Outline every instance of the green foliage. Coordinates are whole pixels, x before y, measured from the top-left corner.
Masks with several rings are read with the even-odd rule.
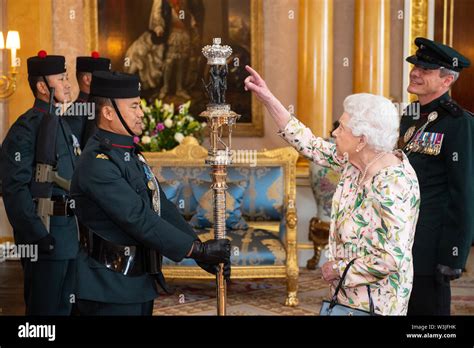
[[[203,139],[203,129],[207,126],[205,122],[201,123],[192,116],[189,112],[191,101],[182,104],[175,108],[174,104],[167,104],[157,99],[152,103],[148,104],[144,99],[141,99],[141,106],[144,113],[143,122],[143,134],[139,137],[135,137],[135,141],[140,145],[142,151],[150,152],[154,152],[172,149],[181,143],[185,136],[194,136],[201,144]]]

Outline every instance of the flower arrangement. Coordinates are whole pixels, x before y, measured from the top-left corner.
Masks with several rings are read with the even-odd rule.
[[[191,101],[185,103],[178,106],[176,111],[174,104],[167,104],[157,99],[153,103],[147,104],[146,100],[142,99],[141,106],[144,113],[143,122],[143,134],[134,138],[134,142],[140,145],[142,151],[153,152],[168,150],[172,149],[181,143],[185,136],[192,136],[196,138],[200,144],[203,138],[202,129],[207,126],[205,122],[201,123],[192,116],[189,112]]]

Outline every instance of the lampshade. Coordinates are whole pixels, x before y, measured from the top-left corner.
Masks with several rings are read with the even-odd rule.
[[[8,31],[6,42],[6,48],[9,49],[20,49],[20,39],[18,31]]]
[[[3,33],[4,32],[0,31],[0,49],[4,49],[4,40]]]

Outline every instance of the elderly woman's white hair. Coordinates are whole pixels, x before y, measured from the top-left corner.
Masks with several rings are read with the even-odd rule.
[[[365,93],[356,94],[350,95],[345,99],[343,104],[345,112],[349,113],[350,119],[348,125],[354,136],[360,136],[365,135],[368,145],[377,151],[382,151],[389,152],[393,151],[399,135],[399,130],[400,118],[396,108],[390,100],[382,96]]]

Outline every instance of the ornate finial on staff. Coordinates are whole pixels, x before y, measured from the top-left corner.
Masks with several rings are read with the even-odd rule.
[[[207,106],[207,110],[199,114],[207,118],[210,131],[210,146],[206,163],[212,166],[212,174],[211,172],[213,193],[214,235],[215,239],[222,239],[226,237],[226,223],[225,219],[226,205],[226,193],[227,187],[226,183],[227,171],[227,166],[231,164],[231,154],[230,156],[232,129],[240,115],[237,114],[230,109],[230,105],[225,103],[225,92],[227,88],[227,60],[232,53],[232,49],[228,45],[221,46],[221,38],[213,38],[213,45],[207,45],[202,50],[203,54],[207,59],[207,64],[211,66],[209,74],[209,83],[203,82],[210,102]],[[219,264],[219,272],[216,277],[217,289],[217,315],[226,315],[226,284],[223,273],[224,264]],[[227,143],[223,137],[225,127],[228,130]]]
[[[226,65],[228,59],[232,53],[232,48],[227,45],[221,46],[221,38],[213,38],[213,45],[206,45],[202,50],[203,55],[207,58],[207,65]]]

